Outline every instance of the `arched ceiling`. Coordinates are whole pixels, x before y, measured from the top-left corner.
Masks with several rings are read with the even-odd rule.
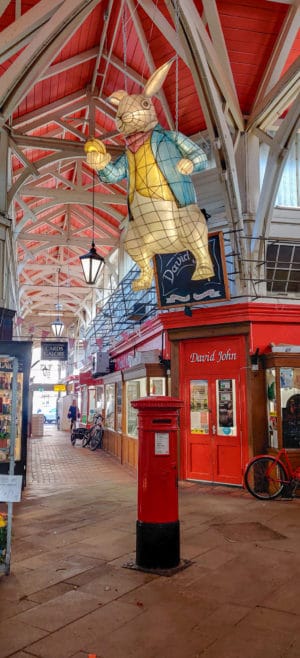
[[[55,314],[58,286],[64,323],[68,325],[87,318],[87,312],[101,295],[96,286],[93,291],[84,284],[79,257],[90,248],[93,222],[92,201],[93,173],[86,163],[83,146],[89,134],[104,139],[112,156],[120,153],[124,147],[124,138],[117,133],[114,120],[115,110],[107,99],[113,91],[124,88],[130,93],[137,93],[156,67],[178,54],[156,103],[159,120],[164,126],[175,127],[190,137],[205,130],[210,141],[222,139],[218,161],[232,158],[226,135],[230,135],[233,146],[236,135],[248,130],[264,131],[277,120],[294,101],[299,90],[299,0],[114,0],[0,0],[1,41],[0,46],[0,121],[2,157],[7,144],[10,156],[7,177],[7,205],[0,210],[13,219],[14,235],[17,242],[20,307],[18,311],[24,336],[34,326],[45,330]],[[119,246],[121,223],[127,213],[126,184],[105,186],[97,181],[94,197],[95,242],[97,250],[106,260]]]

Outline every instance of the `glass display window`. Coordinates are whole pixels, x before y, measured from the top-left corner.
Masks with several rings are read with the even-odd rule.
[[[277,411],[276,388],[276,372],[274,368],[266,369],[267,402],[268,431],[268,443],[270,447],[278,449],[278,424]]]
[[[87,424],[88,404],[88,387],[86,386],[82,386],[81,389],[81,396],[80,394],[81,402],[80,406],[81,418],[81,423],[85,425]]]
[[[295,450],[300,450],[300,354],[293,353],[291,354],[278,352],[265,356],[266,366],[266,382],[267,404],[268,434],[268,444],[270,448],[279,449],[283,448]]]
[[[164,377],[150,377],[149,385],[149,395],[152,396],[162,396],[166,395],[166,381]]]
[[[115,383],[105,384],[105,426],[111,429],[115,429],[115,415],[116,417],[115,408]]]
[[[126,432],[129,436],[136,437],[138,436],[137,410],[132,407],[131,401],[139,399],[146,396],[147,392],[146,377],[141,379],[131,380],[126,382]]]
[[[96,389],[89,386],[88,391],[88,396],[89,400],[88,409],[88,423],[92,423],[96,412]]]
[[[122,382],[120,381],[116,383],[116,430],[119,432],[123,431],[122,430]]]
[[[216,381],[217,411],[217,431],[218,435],[226,435],[237,436],[236,404],[235,379],[220,379]]]
[[[282,447],[298,449],[300,448],[300,368],[286,367],[284,368],[280,368],[280,395],[282,415]]]
[[[101,385],[97,385],[96,388],[96,412],[101,413],[101,415],[104,411],[104,386],[103,384]]]
[[[12,363],[11,359],[1,358],[0,365],[0,461],[4,462],[9,460],[9,453],[12,418],[12,386],[13,380]],[[18,372],[17,377],[17,399],[16,414],[15,457],[15,461],[21,460],[21,444],[22,422],[22,407],[23,385],[23,373]]]
[[[191,380],[190,385],[190,428],[192,434],[209,434],[209,421],[208,398],[208,380]]]

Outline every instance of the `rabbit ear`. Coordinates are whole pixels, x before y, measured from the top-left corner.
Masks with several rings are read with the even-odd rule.
[[[117,106],[119,105],[120,101],[123,97],[127,95],[127,92],[124,90],[119,90],[115,92],[108,97],[109,102]]]
[[[148,97],[152,97],[154,95],[159,91],[163,84],[171,66],[175,58],[173,58],[164,64],[155,71],[151,76],[145,85],[144,90],[144,95]]]

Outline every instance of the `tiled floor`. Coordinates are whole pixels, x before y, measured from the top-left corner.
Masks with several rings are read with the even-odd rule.
[[[72,448],[67,434],[46,426],[44,438],[32,440],[29,445],[28,484],[21,503],[15,505],[11,575],[0,577],[0,658],[86,658],[92,654],[99,658],[284,658],[300,658],[300,623],[299,592],[300,500],[289,501],[259,502],[240,489],[204,486],[193,483],[179,483],[179,512],[182,561],[188,561],[189,566],[174,575],[160,575],[126,567],[135,560],[137,482],[135,475],[122,467],[110,456],[100,451],[93,453],[79,444]]]

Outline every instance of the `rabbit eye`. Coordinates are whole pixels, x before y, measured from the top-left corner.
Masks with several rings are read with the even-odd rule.
[[[149,101],[145,99],[145,101],[144,99],[141,103],[143,109],[149,109],[150,105],[150,102]]]

